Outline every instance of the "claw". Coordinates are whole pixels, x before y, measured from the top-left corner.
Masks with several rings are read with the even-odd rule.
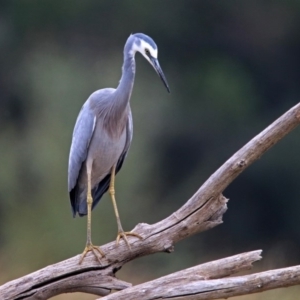
[[[94,255],[100,264],[101,266],[102,264],[99,255],[99,254],[103,257],[105,257],[105,255],[103,251],[102,251],[100,247],[95,246],[92,244],[87,244],[81,256],[79,263],[80,265],[83,261],[83,260],[88,252],[92,251]]]
[[[131,250],[131,247],[127,238],[127,236],[134,236],[140,239],[144,239],[138,234],[133,232],[129,232],[119,231],[119,232],[116,239],[116,244],[118,245],[121,238],[123,238],[129,249]]]

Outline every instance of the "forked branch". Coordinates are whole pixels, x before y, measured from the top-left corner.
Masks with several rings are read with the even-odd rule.
[[[115,273],[126,263],[136,258],[158,252],[172,252],[175,243],[192,235],[214,227],[222,223],[222,217],[227,208],[227,199],[221,194],[224,190],[237,176],[281,139],[295,128],[300,122],[300,104],[297,104],[258,135],[237,152],[218,169],[182,207],[165,219],[153,225],[145,224],[138,224],[134,231],[143,237],[143,240],[130,238],[131,252],[122,241],[117,247],[114,241],[100,247],[107,254],[101,265],[96,261],[93,255],[88,254],[82,265],[78,265],[79,255],[40,270],[0,286],[0,298],[4,300],[13,299],[46,299],[65,292],[81,291],[102,296],[106,295],[112,290],[125,290],[106,297],[105,299],[125,299],[120,297],[124,294],[130,293],[151,283],[133,287],[129,284],[114,278]],[[299,267],[270,271],[275,273],[270,277],[266,271],[260,274],[246,275],[249,277],[237,277],[222,279],[210,279],[223,277],[203,276],[200,271],[203,265],[195,269],[196,274],[191,273],[187,270],[182,273],[170,275],[167,280],[178,283],[175,289],[173,285],[168,294],[160,297],[172,297],[176,299],[213,299],[241,294],[243,285],[249,283],[247,293],[261,291],[268,288],[275,288],[287,283],[287,277],[291,284],[300,284]],[[133,295],[131,299],[152,299],[145,294]],[[227,272],[221,260],[217,263],[220,273]],[[158,289],[163,279],[157,279],[156,291]],[[248,261],[243,254],[240,258],[242,263]],[[189,288],[189,292],[183,295],[184,287]],[[258,285],[250,285],[257,278]],[[181,284],[181,279],[185,279],[188,283]],[[160,287],[167,291],[167,285]],[[208,293],[219,291],[213,295]],[[172,292],[174,288],[178,293]],[[186,278],[181,278],[184,273]],[[209,268],[213,267],[213,261]],[[227,276],[233,273],[228,272]],[[257,288],[262,283],[261,287]]]
[[[262,272],[254,274],[220,279],[211,279],[203,277],[198,274],[197,267],[194,267],[195,272],[188,275],[188,277],[184,275],[185,271],[183,271],[172,274],[172,278],[164,277],[118,292],[102,298],[102,300],[131,300],[140,299],[155,300],[159,299],[196,300],[221,299],[241,295],[245,295],[281,287],[285,287],[300,284],[300,266],[286,268]],[[224,268],[220,259],[218,262],[220,268]],[[199,269],[202,269],[200,264]],[[198,272],[201,274],[201,270]]]

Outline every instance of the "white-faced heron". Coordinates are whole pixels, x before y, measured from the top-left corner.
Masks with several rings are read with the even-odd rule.
[[[115,175],[121,168],[131,143],[133,130],[131,109],[129,102],[133,87],[135,75],[135,53],[140,52],[153,67],[163,82],[168,91],[170,92],[166,79],[160,66],[157,58],[158,52],[155,42],[148,36],[141,33],[129,35],[124,48],[124,60],[122,70],[122,76],[117,89],[109,88],[101,89],[93,93],[84,104],[79,114],[75,125],[69,157],[68,180],[68,189],[74,217],[78,213],[79,216],[87,215],[87,242],[79,263],[82,262],[87,252],[92,251],[100,263],[99,253],[104,256],[103,252],[100,248],[93,245],[91,239],[91,211],[97,204],[105,192],[109,190],[115,213],[118,227],[117,244],[122,237],[130,249],[127,234],[141,238],[138,234],[131,232],[124,232],[120,220],[115,198],[115,191],[114,187]]]

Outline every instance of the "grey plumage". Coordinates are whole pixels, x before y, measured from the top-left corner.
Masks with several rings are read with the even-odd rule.
[[[123,114],[119,115],[115,112],[116,108],[112,107],[108,102],[118,100],[109,100],[115,90],[113,89],[102,89],[92,94],[83,106],[77,119],[73,134],[73,138],[70,152],[69,165],[68,187],[73,214],[75,217],[77,212],[81,216],[87,215],[87,204],[86,200],[87,194],[87,177],[86,162],[89,153],[92,157],[101,156],[93,161],[95,167],[92,170],[92,189],[93,203],[92,208],[94,208],[108,188],[110,180],[110,172],[113,164],[117,163],[116,172],[120,170],[132,140],[132,121],[131,110],[129,105],[124,109]],[[101,135],[96,133],[101,131]],[[99,109],[100,103],[102,107]],[[116,128],[115,132],[112,128]]]
[[[81,257],[80,264],[87,253],[91,250],[100,262],[97,252],[104,256],[104,254],[100,248],[94,246],[91,241],[91,211],[97,204],[105,192],[109,189],[117,221],[118,229],[117,244],[122,237],[130,248],[127,236],[134,236],[138,238],[143,238],[134,232],[124,232],[121,223],[116,203],[114,185],[115,175],[121,168],[131,144],[133,130],[131,109],[129,103],[134,82],[135,72],[135,61],[134,57],[136,52],[140,52],[154,68],[169,92],[168,84],[157,60],[157,46],[151,38],[142,33],[130,35],[124,47],[124,60],[122,70],[122,76],[117,89],[109,88],[102,89],[93,93],[84,104],[78,116],[74,129],[69,159],[68,178],[68,188],[73,214],[75,217],[77,213],[81,216],[88,215],[87,222],[87,240],[86,247]]]

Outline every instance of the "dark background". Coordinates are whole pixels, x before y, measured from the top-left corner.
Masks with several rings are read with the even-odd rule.
[[[116,1],[0,0],[0,264],[0,281],[4,282],[79,253],[84,249],[86,234],[86,218],[72,218],[67,191],[67,165],[73,127],[81,106],[92,92],[103,87],[116,87],[121,75],[123,46],[130,33],[142,32],[152,37],[158,45],[160,62],[172,90],[170,95],[147,62],[137,53],[137,74],[131,102],[134,121],[134,138],[127,160],[117,178],[117,199],[123,224],[127,231],[140,222],[153,223],[167,216],[180,207],[218,167],[236,151],[278,117],[300,100],[300,0],[275,1],[194,1],[188,0]],[[231,200],[222,226],[180,242],[172,255],[160,254],[140,259],[127,265],[119,274],[122,279],[137,283],[209,260],[257,249],[264,249],[264,261],[258,264],[260,269],[266,269],[300,264],[300,182],[300,129],[296,129],[233,182],[223,194]],[[116,234],[116,225],[111,203],[107,194],[93,212],[93,242],[100,245],[113,240]],[[299,289],[289,289],[272,294],[269,299],[290,299],[291,295],[299,295]],[[75,296],[61,296],[56,299],[74,299]],[[263,298],[252,296],[246,299],[267,299],[268,292]]]

